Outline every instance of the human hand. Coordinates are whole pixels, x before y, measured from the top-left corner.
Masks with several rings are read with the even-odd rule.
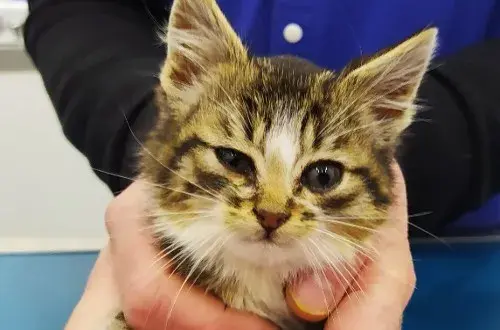
[[[313,277],[305,278],[298,284],[290,287],[287,291],[287,302],[297,315],[309,321],[320,321],[328,317],[324,330],[392,330],[401,329],[402,316],[414,290],[416,281],[407,234],[408,219],[405,183],[399,166],[395,165],[394,169],[396,181],[395,190],[395,200],[390,211],[390,221],[380,230],[377,242],[374,247],[378,253],[374,260],[368,260],[358,267],[359,271],[357,278],[350,286],[345,284],[345,278],[328,271],[326,276],[329,281],[329,286],[317,284]],[[329,288],[335,292],[333,298],[330,292],[322,292],[322,287]],[[335,305],[335,297],[341,292],[339,302]],[[334,311],[328,316],[328,310]]]
[[[182,290],[170,315],[173,300],[183,282],[181,278],[167,273],[155,262],[158,256],[145,229],[143,205],[145,206],[144,183],[135,182],[111,203],[106,216],[107,227],[111,237],[110,244],[101,253],[91,274],[85,292],[67,324],[66,330],[77,330],[100,329],[122,305],[129,324],[137,329],[164,330],[168,318],[169,329],[275,329],[271,325],[252,315],[225,308],[221,302],[196,288]],[[325,325],[327,330],[362,329],[385,330],[400,329],[401,316],[413,291],[415,279],[407,237],[406,192],[399,166],[396,170],[396,200],[391,211],[391,221],[380,233],[381,239],[377,248],[381,256],[374,262],[366,263],[355,282],[360,283],[360,287],[348,290],[350,298],[345,298],[336,306],[332,303],[328,310],[336,309]],[[300,286],[289,288],[287,298],[291,308],[306,320],[317,321],[327,317],[323,302],[325,296],[312,280],[304,279]],[[342,292],[348,288],[337,280],[338,276],[331,273],[332,285]],[[192,317],[192,307],[196,305],[196,318]],[[294,302],[301,297],[300,310]],[[358,294],[362,289],[365,294]]]
[[[154,248],[152,238],[148,235],[145,212],[143,208],[147,203],[144,191],[145,184],[137,181],[112,201],[107,211],[106,218],[107,228],[111,238],[109,245],[101,253],[90,276],[86,289],[66,326],[66,330],[84,330],[105,329],[105,324],[121,309],[124,313],[129,325],[138,330],[166,330],[168,321],[168,329],[197,330],[226,330],[240,329],[265,330],[276,329],[273,325],[249,313],[244,313],[225,307],[223,303],[198,288],[186,285],[181,289],[184,280],[174,274],[169,274],[167,269],[163,269],[166,261],[158,262],[160,255]]]

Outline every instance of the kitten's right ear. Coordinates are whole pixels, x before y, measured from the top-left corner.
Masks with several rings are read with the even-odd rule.
[[[195,102],[197,92],[199,93],[199,87],[200,78],[212,67],[220,63],[245,60],[247,56],[247,52],[241,41],[219,8],[215,0],[175,0],[172,6],[166,35],[167,51],[167,58],[160,76],[161,85],[169,97],[179,96],[185,102]]]

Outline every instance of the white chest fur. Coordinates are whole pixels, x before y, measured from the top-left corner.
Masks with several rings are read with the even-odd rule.
[[[232,294],[231,301],[226,302],[233,308],[249,311],[268,318],[285,329],[301,329],[301,323],[297,321],[287,306],[284,295],[285,278],[290,269],[262,268],[257,268],[247,264],[245,265],[239,264],[237,272],[229,270],[228,275],[230,274],[236,277],[239,284],[236,289]]]

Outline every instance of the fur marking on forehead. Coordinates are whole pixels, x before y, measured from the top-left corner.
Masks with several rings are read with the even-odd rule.
[[[285,173],[290,173],[297,159],[299,150],[299,138],[297,135],[290,122],[284,122],[280,121],[273,126],[266,137],[266,143],[265,154],[266,162],[273,163],[276,161],[282,168]]]

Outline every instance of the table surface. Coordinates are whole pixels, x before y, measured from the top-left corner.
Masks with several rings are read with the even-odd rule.
[[[417,289],[405,315],[403,330],[448,330],[498,330],[500,326],[500,281],[498,280],[500,272],[500,243],[453,244],[449,247],[439,243],[413,246],[414,256],[418,279]],[[96,256],[96,253],[77,253],[73,254],[33,255],[0,255],[0,329],[33,330],[48,330],[63,329],[64,324],[78,299]]]

